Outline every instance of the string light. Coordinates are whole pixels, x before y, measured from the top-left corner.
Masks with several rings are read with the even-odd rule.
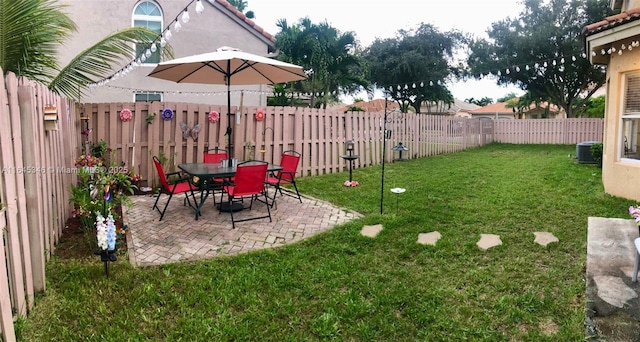
[[[109,82],[125,75],[132,71],[146,61],[151,55],[157,51],[158,47],[162,48],[166,47],[167,42],[171,40],[173,36],[171,29],[171,25],[173,24],[173,31],[177,33],[181,30],[182,26],[180,23],[181,20],[186,25],[190,20],[188,9],[195,1],[195,10],[197,14],[202,14],[204,11],[204,6],[200,0],[191,0],[177,16],[167,26],[160,34],[158,39],[152,41],[148,49],[146,49],[138,55],[134,57],[132,61],[111,75],[103,79],[86,85],[90,87],[102,86],[108,84]]]
[[[128,64],[116,72],[111,76],[87,85],[92,88],[99,86],[106,86],[136,93],[150,93],[163,94],[168,92],[162,91],[152,91],[111,86],[108,86],[109,82],[125,76],[139,66],[156,51],[158,46],[164,48],[169,40],[173,37],[171,29],[172,23],[174,32],[179,32],[182,27],[180,21],[186,24],[191,20],[188,11],[188,7],[195,2],[195,12],[200,15],[204,10],[201,0],[191,0],[189,3],[162,32],[158,40],[152,42],[149,49],[144,50],[141,54],[137,56]],[[516,65],[503,69],[505,74],[509,75],[512,72],[520,73],[523,69],[527,71],[539,71],[541,64],[545,69],[550,64],[557,67],[561,71],[565,70],[566,59],[570,56],[559,56],[556,53],[555,58],[547,60],[535,62],[532,67],[529,63],[522,65]],[[430,88],[434,86],[434,80],[424,80],[416,81],[385,86],[380,86],[380,88],[393,92],[395,87],[398,91],[418,88],[416,87],[424,88],[427,83]],[[631,52],[634,47],[640,47],[640,41],[634,41],[627,44],[621,44],[618,48],[611,46],[606,49],[603,48],[599,51],[600,55],[611,55],[617,53],[618,56],[622,56],[627,50]],[[577,61],[579,57],[586,59],[588,55],[595,58],[598,54],[598,51],[592,50],[588,53],[582,53],[578,56],[574,55],[570,57],[572,64]],[[178,92],[172,94],[214,95],[226,94],[226,91],[218,93],[204,92]],[[501,70],[478,73],[475,77],[495,74],[500,77],[504,74]],[[274,94],[270,91],[264,92],[252,92],[258,94]],[[435,80],[439,87],[443,84],[441,80]],[[324,92],[314,94],[317,96],[324,96]],[[300,95],[313,95],[309,93],[297,93]],[[243,90],[246,94],[252,91]]]

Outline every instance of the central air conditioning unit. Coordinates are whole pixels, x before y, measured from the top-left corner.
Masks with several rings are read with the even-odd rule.
[[[595,144],[600,143],[599,141],[587,141],[585,142],[581,142],[576,145],[576,158],[578,163],[591,164],[598,164],[593,158],[591,152],[591,146]]]

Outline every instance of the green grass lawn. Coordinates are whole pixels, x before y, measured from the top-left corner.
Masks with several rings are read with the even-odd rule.
[[[37,298],[35,311],[16,324],[20,341],[121,341],[160,340],[209,341],[234,340],[283,341],[323,340],[376,341],[579,341],[584,339],[587,220],[588,216],[629,218],[627,209],[633,202],[604,194],[598,166],[574,163],[575,146],[495,144],[458,153],[385,165],[384,215],[380,215],[381,167],[371,167],[354,170],[353,178],[362,185],[353,189],[342,186],[349,173],[302,178],[299,185],[301,192],[365,214],[364,218],[293,245],[201,262],[173,264],[160,267],[134,268],[121,260],[111,266],[109,279],[105,279],[103,265],[93,256],[86,261],[69,262],[54,258],[47,265],[47,292]],[[500,234],[503,245],[484,251],[475,246],[481,234]],[[418,234],[438,230],[443,236],[435,247],[416,244]],[[552,232],[560,241],[544,247],[533,243],[535,231]],[[382,223],[385,229],[374,239],[360,236],[362,225]],[[396,197],[388,189],[395,187],[406,188],[396,213]]]

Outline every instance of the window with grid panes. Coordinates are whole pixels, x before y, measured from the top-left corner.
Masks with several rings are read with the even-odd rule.
[[[163,24],[163,16],[160,7],[155,3],[151,1],[142,1],[135,8],[132,19],[133,23],[133,27],[144,27],[161,35]],[[151,55],[146,57],[144,64],[156,64],[160,62],[160,54],[159,50],[154,51]],[[139,56],[150,48],[150,44],[136,44],[136,56]]]
[[[625,75],[624,80],[624,87],[623,112],[621,116],[621,129],[619,151],[619,159],[640,159],[638,152],[638,143],[640,139],[639,122],[640,124],[640,72],[633,72]]]

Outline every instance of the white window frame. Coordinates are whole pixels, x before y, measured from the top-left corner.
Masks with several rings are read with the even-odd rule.
[[[141,1],[134,7],[131,18],[131,26],[136,27],[135,23],[137,19],[140,21],[155,22],[159,22],[160,26],[158,34],[161,34],[164,27],[164,18],[162,9],[158,3],[154,1],[148,0]],[[159,16],[153,15],[146,15],[136,14],[136,10],[145,3],[149,3],[157,8],[160,14]],[[147,61],[140,63],[143,65],[154,66],[158,64],[155,62],[147,62]],[[152,56],[157,55],[159,60],[160,53],[158,49]],[[137,50],[134,43],[134,50],[138,51]]]
[[[161,98],[157,101],[163,102],[164,100],[164,93],[160,92],[137,92],[133,94],[133,102],[149,102],[147,101],[137,101],[136,96],[139,95],[143,94],[146,95],[159,95],[160,97]]]
[[[624,73],[621,78],[621,82],[622,86],[620,88],[621,93],[620,100],[620,114],[618,124],[619,126],[617,144],[617,160],[620,161],[640,165],[640,160],[636,159],[640,153],[640,141],[639,137],[640,123],[640,105],[638,105],[640,98],[636,101],[635,108],[631,109],[627,109],[627,101],[629,82],[629,78],[632,77],[640,79],[640,71],[634,71],[632,72]],[[626,157],[624,141],[626,136],[627,140],[627,146],[630,151],[630,154],[637,156],[634,158]],[[634,120],[629,132],[625,132],[625,120]],[[640,87],[639,85],[637,91],[640,91]]]

